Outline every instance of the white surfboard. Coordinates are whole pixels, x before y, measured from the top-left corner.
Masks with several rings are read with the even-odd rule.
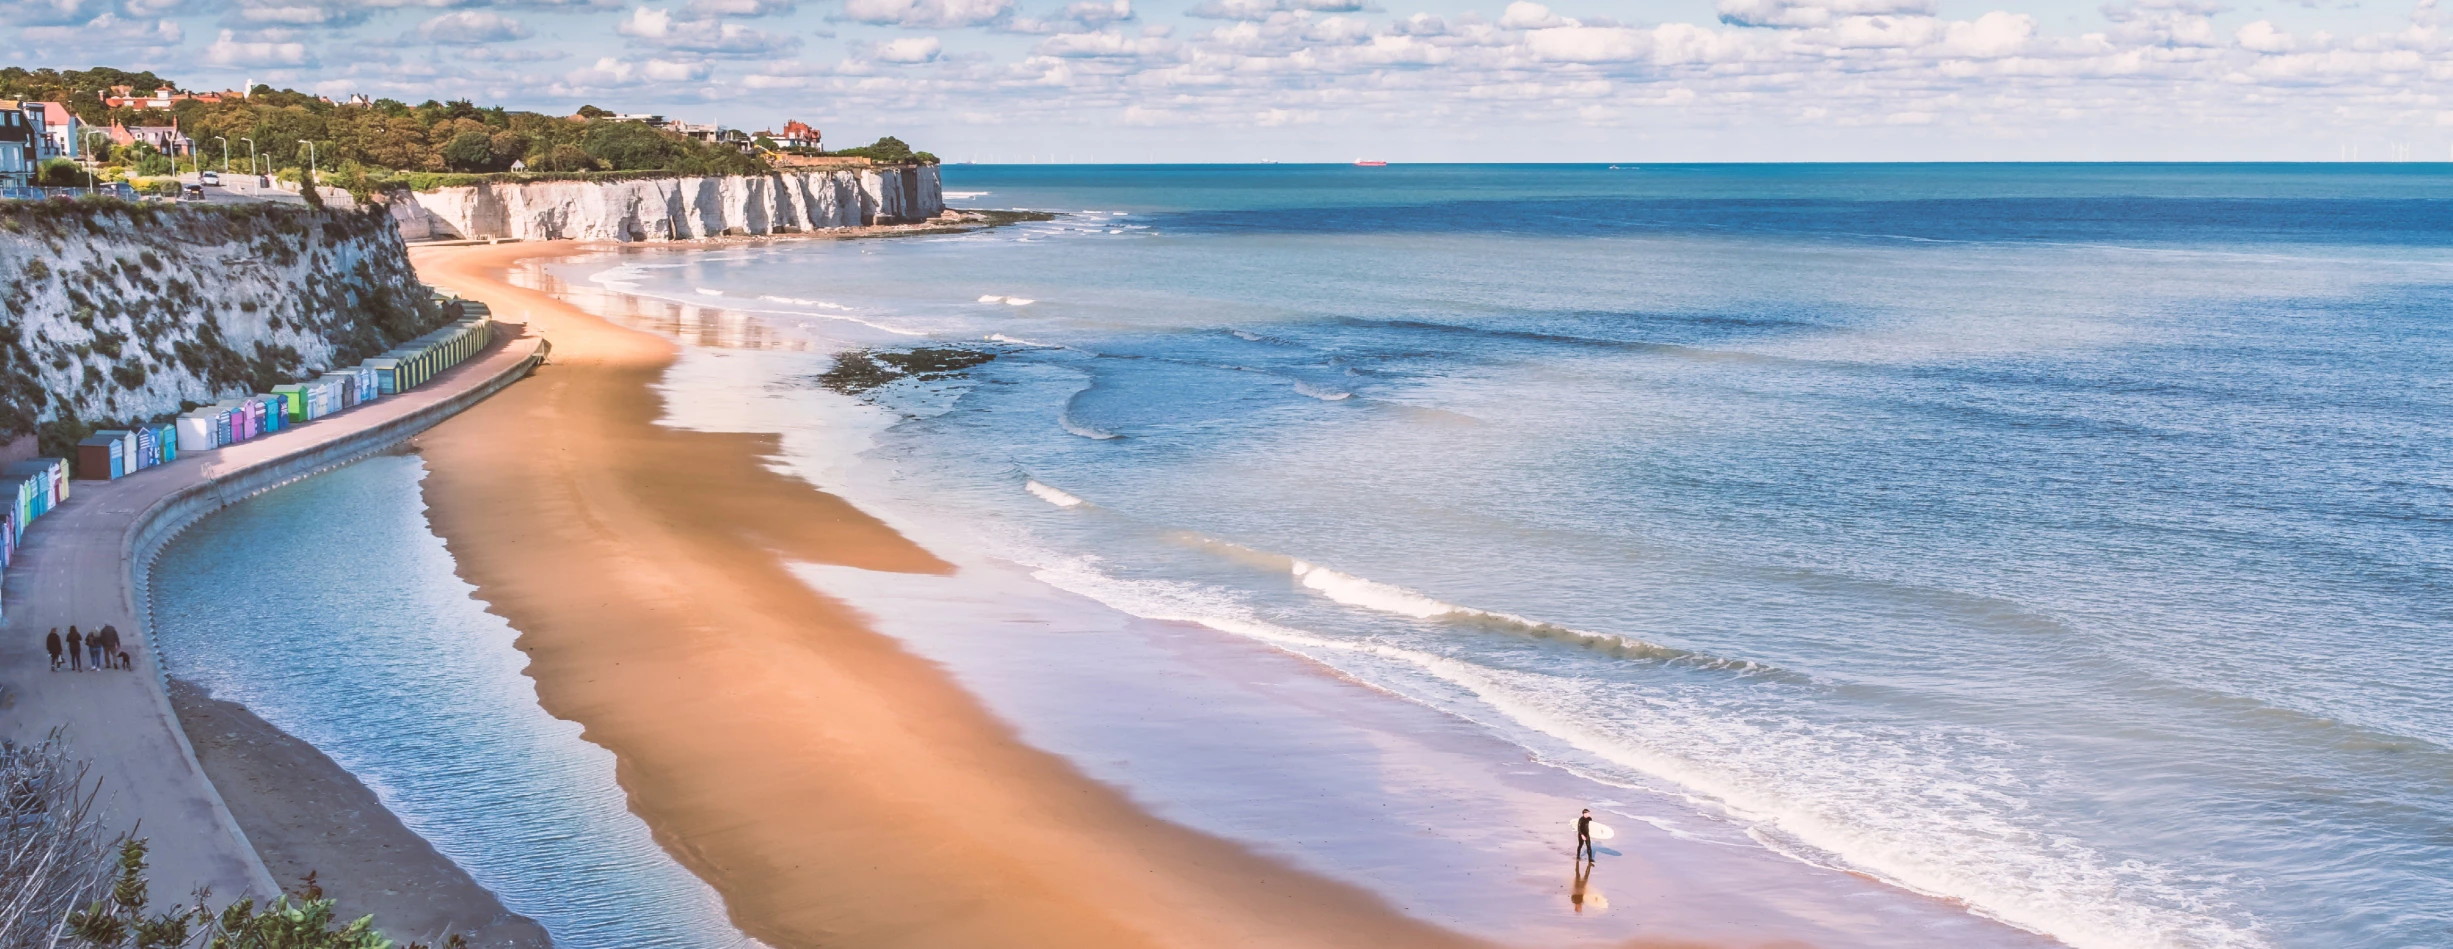
[[[1589,832],[1591,839],[1602,840],[1612,839],[1616,833],[1608,825],[1595,821],[1589,824]]]

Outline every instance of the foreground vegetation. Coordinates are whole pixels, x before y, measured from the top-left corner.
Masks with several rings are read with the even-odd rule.
[[[38,745],[0,744],[0,949],[390,949],[394,944],[375,930],[372,916],[341,923],[334,901],[325,898],[311,876],[292,891],[264,905],[245,898],[213,910],[209,891],[194,893],[190,902],[154,911],[147,878],[147,839],[109,835],[93,807],[102,790],[87,768],[64,750],[56,731]],[[443,944],[450,949],[466,945],[461,936],[449,935]]]
[[[107,107],[101,96],[111,88],[126,85],[145,92],[176,85],[149,71],[0,68],[0,97],[62,102],[91,126],[177,124],[197,145],[205,167],[296,172],[316,169],[352,192],[391,186],[434,187],[437,175],[499,175],[516,168],[540,176],[592,176],[610,174],[756,175],[772,169],[766,155],[700,141],[642,123],[612,119],[609,111],[586,105],[568,117],[476,105],[468,101],[407,103],[384,98],[365,105],[336,104],[307,93],[258,85],[247,96],[214,103],[185,99],[162,111]],[[107,149],[105,162],[112,178],[167,175],[193,161],[163,155],[141,144]],[[891,163],[936,163],[936,157],[888,136],[869,146],[830,153]],[[45,183],[66,186],[85,184],[84,173],[72,167],[45,168]]]

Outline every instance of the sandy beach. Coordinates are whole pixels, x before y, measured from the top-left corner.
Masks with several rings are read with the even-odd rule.
[[[660,425],[662,400],[652,387],[676,356],[669,341],[618,327],[501,277],[518,260],[573,254],[570,243],[420,248],[412,253],[422,277],[526,318],[555,344],[551,362],[528,381],[422,436],[431,519],[480,597],[520,629],[542,703],[617,755],[620,782],[665,847],[722,893],[742,930],[775,946],[1196,946],[1469,945],[1474,941],[1403,916],[1371,892],[1290,868],[1237,845],[1156,819],[1055,756],[1029,747],[934,665],[870,629],[856,612],[815,592],[787,569],[793,561],[926,576],[952,568],[847,503],[770,469],[773,437],[683,431]]]

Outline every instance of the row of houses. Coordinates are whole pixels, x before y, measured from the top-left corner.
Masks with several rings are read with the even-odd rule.
[[[80,120],[63,103],[0,99],[0,186],[23,187],[31,185],[42,163],[56,158],[83,159],[97,140],[108,140],[115,148],[144,143],[167,155],[192,155],[195,143],[176,124],[127,126],[117,122],[96,128]]]
[[[787,121],[782,131],[766,130],[752,132],[711,124],[695,124],[655,114],[617,114],[609,117],[611,121],[639,122],[703,142],[733,147],[745,153],[756,151],[758,139],[766,139],[782,150],[806,149],[821,150],[822,132],[800,121]]]

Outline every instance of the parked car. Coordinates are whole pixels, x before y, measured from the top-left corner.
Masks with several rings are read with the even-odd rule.
[[[183,190],[181,196],[181,200],[202,200],[206,197],[202,185],[186,185]]]
[[[209,186],[219,187],[221,183],[218,172],[208,171],[200,172],[200,185]]]

